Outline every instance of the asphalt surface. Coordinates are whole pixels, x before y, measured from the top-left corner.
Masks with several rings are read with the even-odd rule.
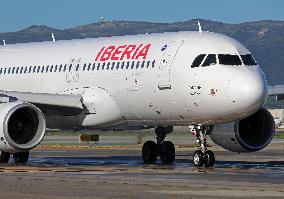
[[[30,160],[27,165],[14,165],[12,161],[7,164],[0,164],[0,177],[1,181],[0,192],[0,198],[72,198],[103,198],[143,198],[147,199],[160,198],[166,199],[171,198],[284,198],[284,141],[279,140],[274,142],[261,152],[246,154],[238,154],[225,151],[218,147],[212,147],[211,150],[215,151],[216,157],[216,163],[214,168],[194,168],[191,158],[194,148],[177,148],[176,162],[171,165],[163,165],[158,161],[153,165],[144,165],[141,156],[141,149],[136,148],[110,149],[76,149],[66,150],[63,148],[55,148],[37,149],[32,151]]]

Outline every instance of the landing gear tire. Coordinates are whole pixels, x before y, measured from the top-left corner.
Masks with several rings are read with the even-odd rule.
[[[26,164],[29,158],[29,151],[25,151],[27,152],[23,152],[15,153],[14,152],[13,157],[15,164]]]
[[[10,158],[10,153],[0,151],[0,163],[8,163]]]
[[[170,141],[165,141],[161,144],[160,151],[160,158],[162,163],[165,164],[170,164],[174,162],[175,158],[175,149],[174,144]]]
[[[198,150],[194,152],[193,155],[193,162],[195,167],[202,167],[204,163],[204,155],[202,151],[200,150]]]
[[[144,163],[148,164],[152,164],[156,162],[158,155],[158,145],[153,141],[148,141],[144,143],[142,150],[142,156]]]
[[[215,162],[215,156],[213,152],[209,150],[205,152],[204,155],[204,166],[207,167],[213,167]]]

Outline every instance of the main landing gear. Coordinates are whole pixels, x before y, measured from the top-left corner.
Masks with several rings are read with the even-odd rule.
[[[158,126],[155,130],[157,142],[156,144],[154,141],[148,141],[144,143],[142,150],[142,155],[143,161],[147,164],[151,164],[155,163],[159,155],[160,159],[163,164],[168,164],[172,163],[175,159],[175,149],[174,144],[170,141],[164,141],[166,137],[166,135],[172,132],[173,130],[173,126],[165,127]]]
[[[11,154],[13,155],[14,162],[17,164],[26,164],[29,158],[29,151],[25,151],[27,152],[20,152]],[[0,163],[8,163],[11,155],[10,153],[0,151]]]
[[[194,126],[194,128],[196,132],[197,146],[200,148],[194,152],[193,155],[193,162],[195,167],[202,167],[203,165],[206,167],[213,167],[215,162],[215,157],[213,152],[209,150],[207,150],[207,145],[206,136],[212,131],[213,127],[214,126]]]

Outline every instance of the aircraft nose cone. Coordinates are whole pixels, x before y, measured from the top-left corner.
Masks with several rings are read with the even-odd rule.
[[[263,73],[262,72],[260,73],[254,73],[242,74],[235,77],[229,82],[229,95],[230,103],[236,108],[240,109],[240,111],[253,112],[258,110],[264,103],[266,99],[268,91],[266,80]]]

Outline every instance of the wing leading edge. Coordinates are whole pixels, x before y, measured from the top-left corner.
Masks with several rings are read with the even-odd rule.
[[[31,93],[27,92],[7,91],[1,91],[0,89],[0,94],[2,97],[2,99],[6,97],[7,98],[13,98],[17,100],[23,101],[31,103],[35,105],[43,111],[43,112],[52,114],[69,115],[76,115],[82,112],[83,109],[82,98],[80,95],[53,94],[45,93]]]

